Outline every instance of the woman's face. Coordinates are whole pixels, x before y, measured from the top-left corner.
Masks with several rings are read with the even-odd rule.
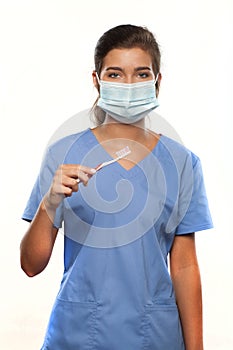
[[[155,79],[155,75],[153,71],[152,64],[152,60],[150,55],[148,52],[136,47],[128,49],[124,48],[120,49],[114,49],[108,52],[103,61],[102,69],[99,78],[104,81],[124,83],[134,83],[146,81]]]

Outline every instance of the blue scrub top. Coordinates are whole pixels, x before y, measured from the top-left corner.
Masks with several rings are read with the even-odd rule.
[[[118,162],[104,168],[91,178],[87,187],[80,184],[79,191],[63,201],[57,210],[54,225],[64,231],[64,273],[61,284],[51,315],[42,350],[72,350],[76,349],[111,350],[154,350],[169,349],[180,350],[184,349],[183,337],[172,282],[168,271],[167,260],[175,236],[212,228],[212,223],[205,191],[201,166],[199,158],[179,143],[162,135],[153,151],[131,169],[126,171]],[[81,164],[93,167],[111,158],[95,137],[91,130],[87,130],[61,139],[48,148],[42,164],[40,173],[35,184],[22,218],[31,222],[43,196],[49,189],[54,173],[60,164]]]

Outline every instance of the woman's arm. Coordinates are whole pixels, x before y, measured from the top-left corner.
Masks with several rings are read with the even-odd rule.
[[[183,332],[186,350],[203,350],[202,309],[202,300],[201,281],[195,246],[195,235],[194,234],[189,234],[175,237],[170,257],[170,269],[176,296],[176,299],[179,311]]]
[[[40,205],[36,214],[21,242],[20,249],[20,253],[21,267],[26,274],[30,277],[32,277],[42,272],[47,265],[51,256],[54,244],[58,233],[58,229],[53,226],[53,219],[55,215],[56,209],[51,209],[49,213],[46,207],[45,201],[43,200]]]
[[[50,189],[41,202],[36,214],[21,242],[20,251],[21,267],[26,274],[31,277],[36,275],[43,271],[49,262],[57,235],[58,229],[53,226],[56,210],[64,198],[72,195],[73,193],[78,191],[77,177],[85,185],[87,185],[89,178],[95,173],[95,169],[77,165],[68,164],[66,165],[61,165],[55,173]]]

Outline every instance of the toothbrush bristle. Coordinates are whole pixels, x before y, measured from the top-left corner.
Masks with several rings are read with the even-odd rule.
[[[130,152],[131,154],[131,151],[127,145],[126,147],[121,150],[116,152],[117,156],[122,158],[129,154]]]

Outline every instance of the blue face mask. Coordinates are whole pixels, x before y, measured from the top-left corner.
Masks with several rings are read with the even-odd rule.
[[[102,109],[108,114],[118,121],[122,123],[131,124],[137,122],[142,119],[150,112],[154,109],[159,106],[158,101],[156,97],[156,90],[155,86],[157,79],[144,82],[134,83],[130,84],[124,83],[119,83],[104,81],[97,78],[99,82],[100,86],[100,97],[96,105]]]

